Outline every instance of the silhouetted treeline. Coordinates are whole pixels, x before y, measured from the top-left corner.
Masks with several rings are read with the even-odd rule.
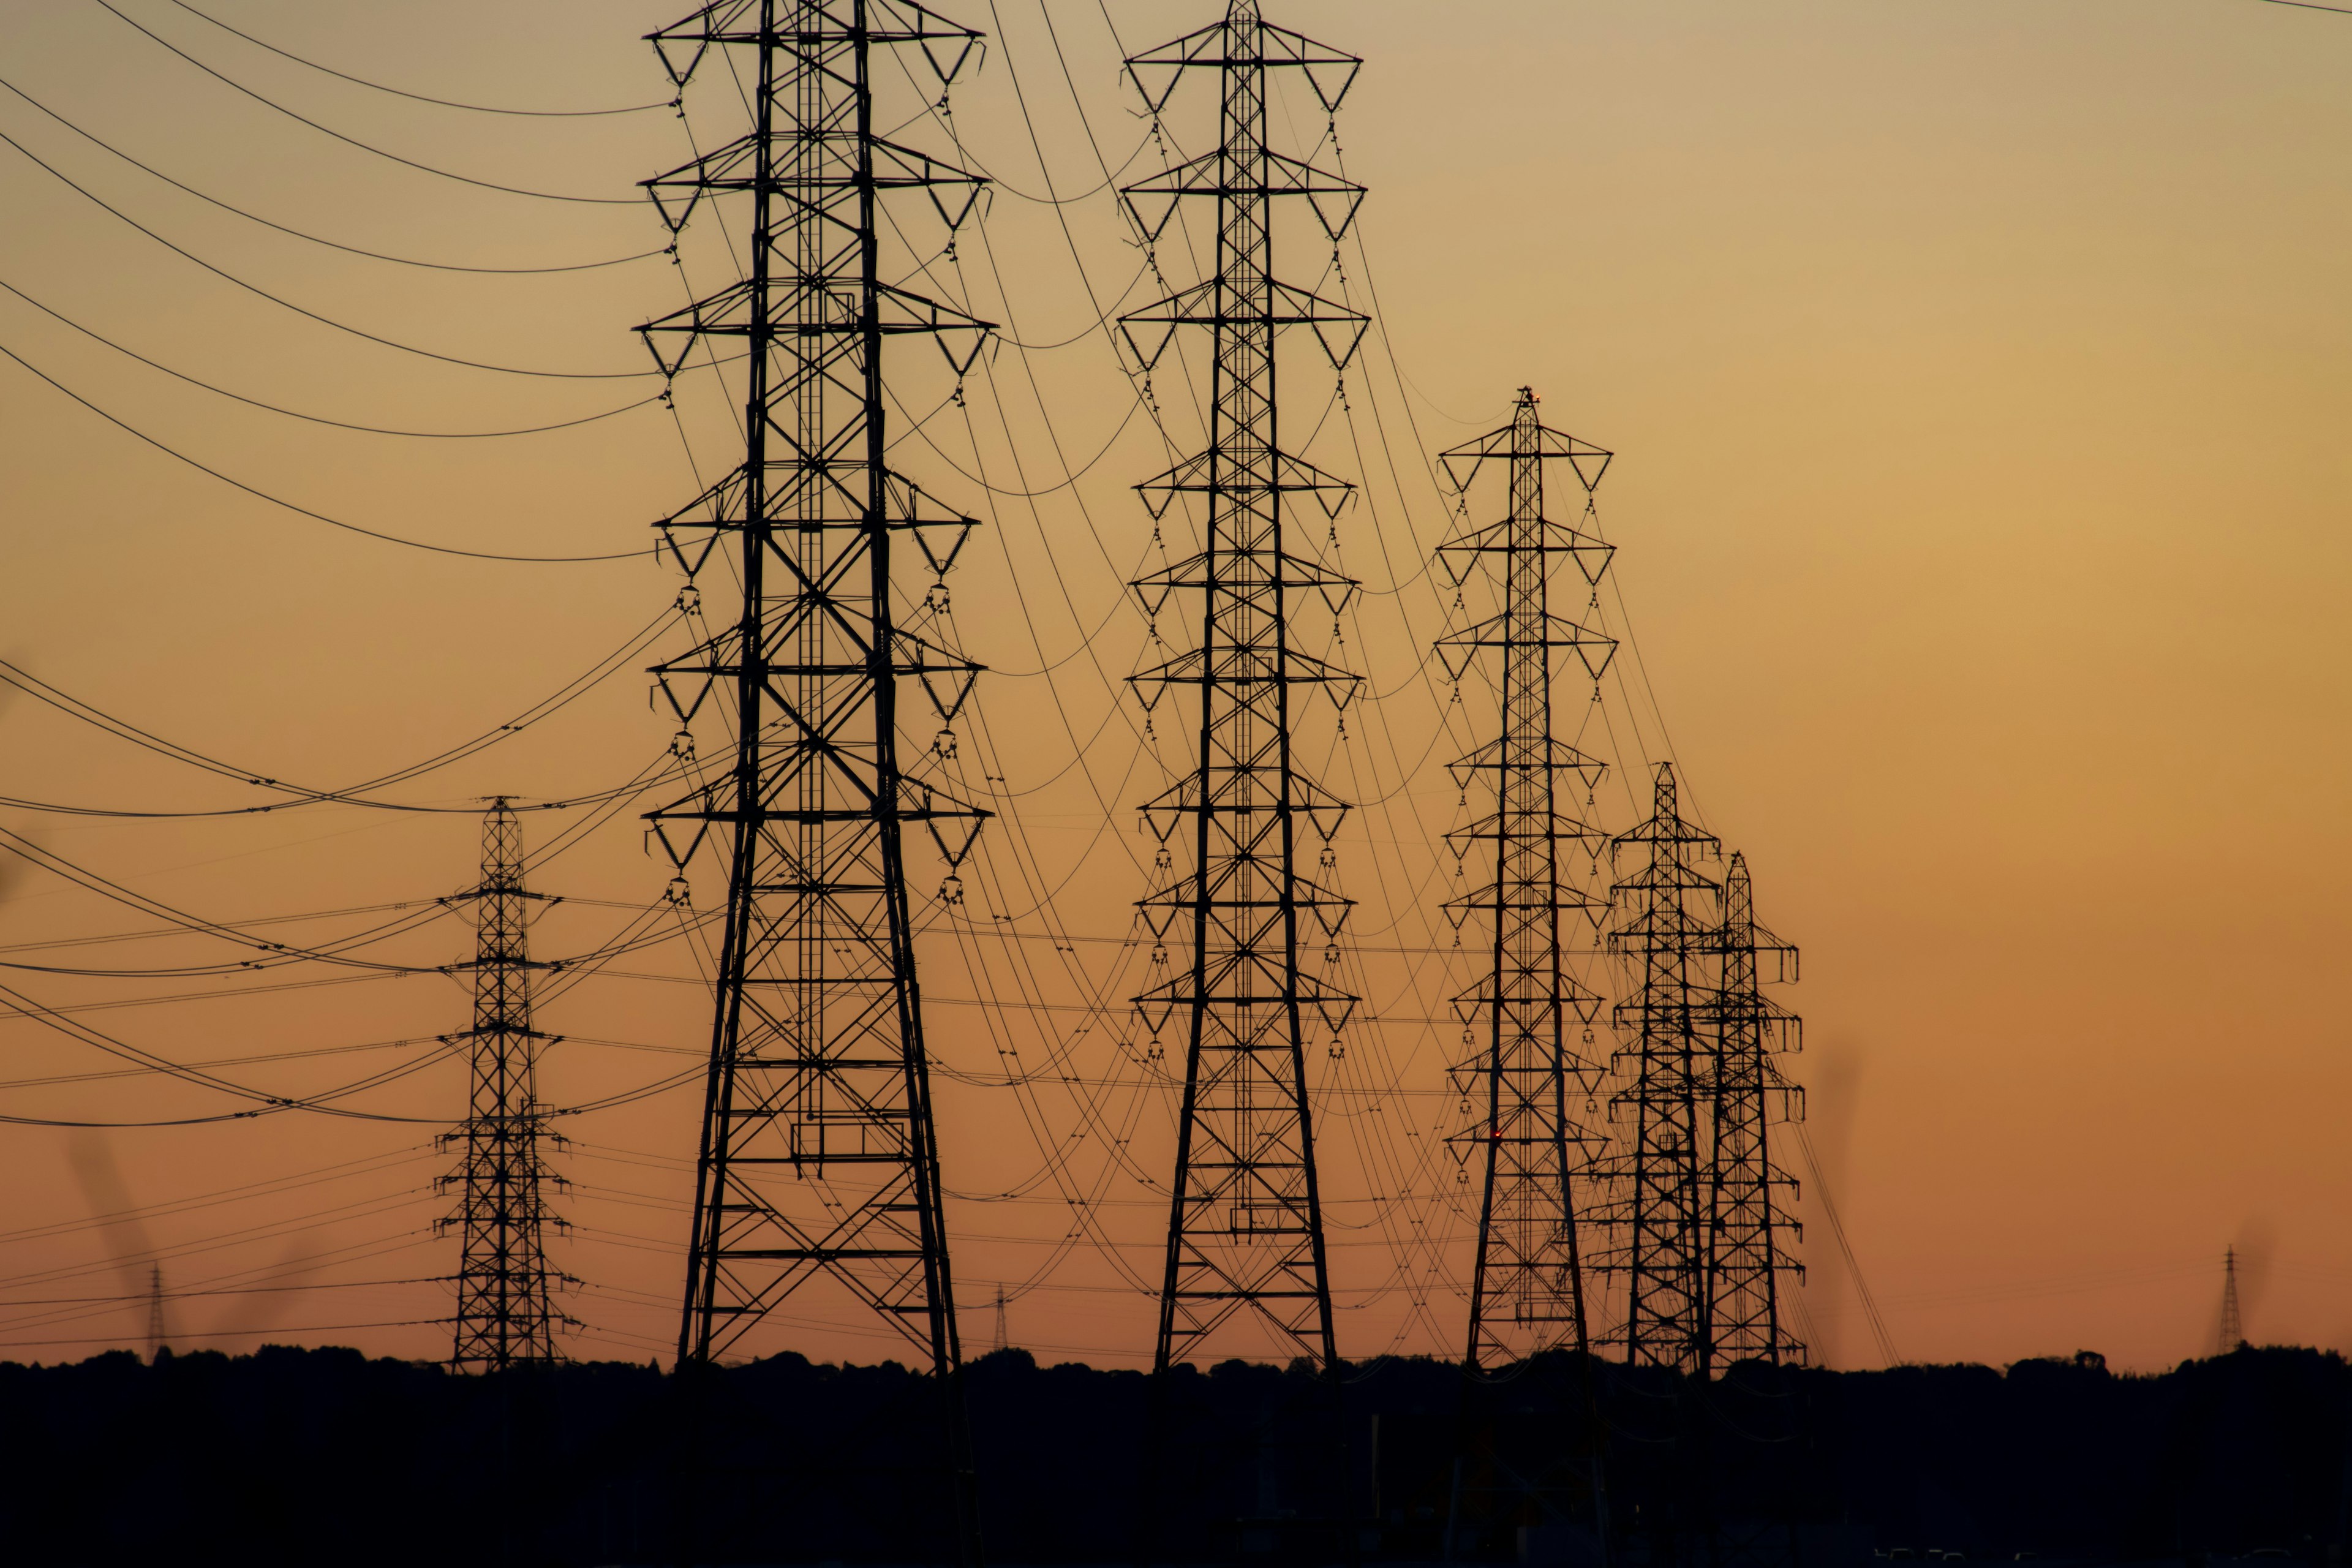
[[[1177,1375],[1160,1391],[1140,1373],[1037,1364],[1017,1350],[979,1360],[966,1376],[988,1555],[998,1563],[1437,1562],[1458,1561],[1591,1563],[1605,1519],[1614,1564],[1800,1563],[1828,1568],[1880,1555],[2185,1562],[2275,1551],[2314,1563],[2343,1561],[2352,1374],[2332,1352],[2252,1349],[2152,1376],[2114,1376],[2095,1358],[1846,1373],[1744,1367],[1705,1385],[1558,1356],[1474,1387],[1440,1362],[1387,1361],[1329,1380],[1240,1362]],[[899,1366],[820,1367],[794,1356],[680,1378],[623,1363],[581,1364],[484,1379],[336,1350],[268,1349],[251,1356],[166,1355],[153,1367],[121,1352],[64,1367],[0,1366],[0,1562],[26,1564],[922,1563],[953,1560],[940,1389]]]

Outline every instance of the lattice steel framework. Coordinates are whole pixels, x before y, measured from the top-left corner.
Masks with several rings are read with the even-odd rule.
[[[1612,860],[1630,849],[1642,854],[1642,864],[1612,887],[1609,946],[1627,961],[1627,989],[1612,1013],[1622,1045],[1614,1063],[1623,1083],[1612,1100],[1612,1120],[1633,1121],[1629,1141],[1609,1162],[1612,1194],[1595,1215],[1609,1229],[1610,1244],[1599,1262],[1626,1280],[1627,1317],[1607,1338],[1632,1363],[1698,1371],[1705,1339],[1708,1199],[1702,1142],[1711,1129],[1704,1101],[1712,1085],[1714,978],[1708,958],[1718,942],[1720,887],[1695,863],[1720,856],[1719,841],[1679,816],[1674,765],[1659,763],[1654,774],[1654,814],[1611,842]]]
[[[675,233],[708,201],[739,221],[742,279],[640,329],[667,374],[706,343],[740,359],[746,452],[740,465],[660,527],[690,579],[724,546],[741,602],[731,624],[656,672],[683,727],[715,699],[733,752],[723,773],[649,818],[681,868],[714,832],[728,860],[728,888],[679,1354],[682,1363],[720,1358],[786,1300],[817,1285],[871,1310],[943,1377],[961,1364],[903,842],[908,824],[928,827],[953,872],[984,815],[905,763],[901,686],[919,687],[946,727],[961,710],[979,668],[950,650],[941,578],[971,527],[886,464],[885,343],[911,335],[939,345],[956,376],[968,368],[988,324],[883,279],[883,235],[938,224],[950,238],[978,195],[975,176],[877,134],[875,77],[895,47],[945,86],[974,53],[980,36],[906,0],[720,0],[650,37],[680,91],[711,54],[729,54],[726,97],[741,89],[751,122],[740,137],[646,185]],[[898,558],[910,540],[929,590],[899,581]],[[898,595],[923,599],[915,628],[900,620]]]
[[[155,1366],[155,1357],[163,1353],[163,1347],[170,1342],[163,1326],[163,1266],[157,1261],[148,1266],[148,1366]]]
[[[2228,1354],[2245,1347],[2247,1342],[2244,1332],[2233,1244],[2225,1248],[2225,1272],[2218,1342],[2220,1353]]]
[[[460,1165],[440,1184],[460,1193],[460,1207],[442,1224],[461,1228],[462,1240],[452,1366],[458,1371],[491,1371],[557,1359],[556,1331],[564,1321],[551,1304],[553,1280],[543,1247],[548,1227],[563,1226],[547,1208],[548,1189],[565,1184],[546,1163],[542,1145],[562,1140],[548,1130],[536,1083],[537,1056],[547,1037],[533,1026],[530,979],[535,966],[528,953],[529,906],[546,898],[525,888],[520,821],[503,797],[485,815],[480,882],[457,900],[472,903],[478,925],[475,959],[472,1026],[447,1040],[467,1042],[471,1067],[469,1113],[460,1131],[443,1139],[461,1149]]]
[[[1795,981],[1798,952],[1755,921],[1751,879],[1743,854],[1733,853],[1724,880],[1723,920],[1714,945],[1720,978],[1711,1020],[1717,1047],[1706,1093],[1711,1121],[1704,1331],[1695,1359],[1700,1374],[1739,1361],[1801,1362],[1805,1349],[1782,1324],[1780,1285],[1782,1275],[1801,1272],[1790,1244],[1801,1234],[1790,1212],[1796,1184],[1771,1157],[1771,1123],[1801,1116],[1801,1090],[1789,1081],[1776,1058],[1799,1047],[1801,1025],[1798,1017],[1763,994],[1763,983]]]
[[[1464,492],[1489,458],[1507,462],[1510,509],[1504,521],[1462,532],[1440,549],[1440,561],[1457,588],[1482,563],[1499,574],[1505,605],[1497,615],[1439,641],[1438,653],[1455,679],[1487,648],[1499,654],[1500,734],[1451,765],[1458,786],[1491,783],[1496,809],[1448,835],[1457,858],[1491,856],[1493,880],[1445,905],[1457,928],[1475,914],[1491,935],[1491,969],[1454,1004],[1478,1049],[1454,1069],[1456,1085],[1479,1106],[1473,1124],[1454,1140],[1459,1157],[1483,1165],[1479,1228],[1465,1362],[1472,1372],[1565,1345],[1589,1348],[1574,1179],[1601,1141],[1571,1112],[1571,1101],[1591,1095],[1604,1068],[1577,1047],[1590,1040],[1603,998],[1578,982],[1563,963],[1562,914],[1598,925],[1606,905],[1561,874],[1562,843],[1596,855],[1603,836],[1578,813],[1605,768],[1554,733],[1554,649],[1567,649],[1597,682],[1614,651],[1614,640],[1550,609],[1554,562],[1572,561],[1587,589],[1596,589],[1613,549],[1596,536],[1545,516],[1546,464],[1568,462],[1588,504],[1612,455],[1541,424],[1533,390],[1520,388],[1510,425],[1440,456],[1455,490]]]
[[[1279,447],[1276,341],[1284,327],[1310,325],[1335,369],[1346,365],[1364,331],[1365,317],[1273,277],[1275,198],[1303,197],[1332,242],[1350,225],[1363,189],[1267,147],[1269,73],[1297,68],[1327,113],[1335,113],[1361,62],[1264,21],[1254,0],[1234,0],[1222,21],[1126,61],[1126,71],[1156,119],[1189,68],[1214,70],[1221,90],[1218,148],[1121,192],[1129,213],[1150,246],[1188,197],[1215,204],[1215,273],[1120,321],[1139,365],[1154,367],[1181,326],[1209,332],[1208,447],[1139,488],[1156,521],[1181,495],[1205,507],[1202,551],[1133,584],[1153,623],[1177,590],[1201,595],[1197,645],[1132,678],[1148,710],[1179,686],[1198,691],[1197,770],[1142,808],[1160,841],[1191,856],[1139,904],[1155,935],[1190,947],[1179,972],[1135,999],[1155,1042],[1173,1019],[1184,1037],[1185,1071],[1155,1364],[1164,1371],[1242,1313],[1255,1317],[1280,1350],[1328,1366],[1337,1357],[1305,1062],[1310,1019],[1337,1037],[1355,998],[1301,968],[1301,942],[1328,946],[1339,935],[1349,901],[1298,870],[1308,830],[1328,847],[1347,808],[1300,769],[1293,746],[1298,693],[1320,685],[1343,710],[1357,678],[1292,646],[1290,615],[1308,592],[1338,616],[1355,584],[1309,554],[1305,531],[1285,527],[1293,497],[1307,493],[1334,517],[1349,488]]]

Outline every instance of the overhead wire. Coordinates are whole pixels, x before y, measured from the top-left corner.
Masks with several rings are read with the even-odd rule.
[[[475,112],[529,118],[596,118],[628,114],[676,107],[675,100],[598,109],[574,110],[535,110],[467,103],[409,91],[339,70],[285,49],[236,27],[183,0],[169,0],[170,4],[251,45],[310,69],[385,94],[442,107]]]
[[[0,658],[0,681],[49,706],[148,751],[234,781],[293,796],[291,800],[248,807],[183,812],[132,812],[47,804],[0,795],[0,805],[77,815],[140,817],[256,815],[301,805],[328,804],[410,813],[478,815],[478,806],[457,807],[378,801],[368,793],[404,783],[474,756],[559,712],[641,655],[669,630],[681,613],[674,606],[665,609],[586,670],[506,722],[420,761],[341,789],[317,789],[289,783],[217,759],[118,718],[37,677],[10,660]],[[507,797],[517,810],[565,809],[608,801],[615,791],[596,791],[582,796],[540,802]]]
[[[487,439],[550,433],[593,424],[663,401],[660,392],[612,408],[552,423],[499,430],[478,431],[409,430],[344,421],[289,408],[229,390],[161,363],[112,340],[37,299],[2,279],[0,288],[74,331],[128,358],[176,380],[248,406],[309,423],[356,432],[402,437],[436,439]]]
[[[27,1226],[0,1234],[0,1244],[9,1244],[72,1233],[129,1221],[158,1218],[251,1196],[267,1196],[291,1185],[315,1185],[325,1180],[343,1180],[352,1175],[373,1173],[382,1162],[399,1163],[422,1157],[435,1150],[430,1142],[383,1153],[364,1155],[284,1176],[269,1178],[148,1205],[95,1214],[82,1219]],[[0,1307],[17,1303],[0,1302]]]
[[[203,269],[244,290],[281,308],[341,332],[412,355],[471,369],[546,379],[582,380],[643,379],[660,374],[658,370],[597,372],[555,371],[499,364],[427,350],[364,331],[310,310],[261,288],[206,260],[143,225],[60,171],[5,132],[0,132],[0,140],[64,185],[130,227]]]
[[[221,199],[170,175],[103,140],[2,77],[0,87],[93,145],[155,179],[211,205],[264,227],[327,248],[375,260],[425,269],[483,275],[541,276],[594,270],[665,255],[667,246],[593,261],[530,267],[499,267],[441,262],[380,252],[331,240],[269,219]]]
[[[339,519],[272,494],[224,473],[149,435],[72,390],[2,344],[0,353],[74,402],[146,445],[223,483],[273,506],[352,533],[413,549],[470,559],[528,563],[583,563],[630,559],[649,552],[642,549],[591,555],[531,555],[471,550],[400,536]]]
[[[118,9],[110,0],[91,0],[96,5],[174,56],[239,93],[291,120],[354,148],[417,171],[482,189],[528,198],[581,205],[635,205],[637,197],[591,196],[540,191],[478,179],[410,159],[334,130],[278,103],[197,58]]]

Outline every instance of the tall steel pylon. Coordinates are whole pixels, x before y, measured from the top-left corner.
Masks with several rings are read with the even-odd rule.
[[[1796,1184],[1772,1158],[1769,1129],[1774,1121],[1801,1116],[1801,1091],[1789,1081],[1775,1058],[1799,1047],[1801,1021],[1762,993],[1768,965],[1776,982],[1795,980],[1798,951],[1756,923],[1750,875],[1742,854],[1733,853],[1724,880],[1723,920],[1714,944],[1720,979],[1711,1018],[1717,1048],[1706,1088],[1711,1126],[1708,1166],[1705,1307],[1696,1363],[1701,1376],[1728,1363],[1757,1359],[1777,1364],[1803,1359],[1804,1348],[1782,1324],[1780,1279],[1801,1269],[1789,1244],[1801,1234],[1790,1208]]]
[[[1135,999],[1155,1042],[1174,1019],[1184,1038],[1185,1073],[1154,1365],[1164,1372],[1242,1313],[1255,1317],[1276,1349],[1328,1367],[1338,1358],[1305,1066],[1310,1021],[1336,1040],[1356,999],[1301,968],[1301,942],[1332,949],[1349,901],[1299,871],[1306,830],[1328,846],[1347,808],[1297,765],[1295,694],[1320,684],[1343,711],[1357,678],[1293,647],[1294,604],[1311,590],[1336,617],[1356,584],[1307,553],[1315,542],[1287,524],[1292,497],[1309,493],[1334,517],[1349,488],[1279,447],[1276,339],[1286,326],[1310,325],[1335,369],[1351,358],[1366,318],[1274,277],[1274,198],[1303,197],[1333,243],[1350,225],[1363,188],[1267,147],[1269,73],[1297,68],[1327,113],[1335,113],[1361,62],[1264,21],[1254,0],[1232,0],[1222,21],[1127,60],[1126,70],[1156,120],[1189,68],[1214,70],[1221,93],[1216,150],[1121,191],[1126,207],[1149,247],[1188,197],[1215,203],[1215,273],[1120,321],[1134,358],[1148,374],[1181,326],[1209,331],[1208,447],[1139,487],[1156,522],[1181,495],[1204,502],[1201,552],[1132,584],[1153,622],[1177,590],[1201,595],[1197,644],[1132,678],[1148,711],[1176,686],[1199,691],[1196,770],[1142,808],[1162,847],[1166,880],[1138,905],[1155,936],[1190,947],[1178,973]],[[1171,847],[1192,860],[1177,871]]]
[[[1457,588],[1483,563],[1500,575],[1505,605],[1497,615],[1439,641],[1436,649],[1456,680],[1484,648],[1500,653],[1501,734],[1451,764],[1465,796],[1473,780],[1492,783],[1496,809],[1448,836],[1457,857],[1491,856],[1493,880],[1445,906],[1457,927],[1475,913],[1491,935],[1489,972],[1454,1002],[1475,1052],[1454,1069],[1456,1084],[1477,1107],[1470,1126],[1452,1142],[1483,1166],[1478,1236],[1465,1362],[1472,1372],[1564,1346],[1589,1348],[1574,1180],[1600,1142],[1571,1110],[1596,1089],[1603,1066],[1585,1052],[1603,998],[1578,982],[1563,963],[1562,914],[1598,925],[1606,902],[1579,889],[1559,866],[1563,842],[1594,856],[1603,837],[1580,812],[1605,766],[1554,734],[1554,649],[1570,650],[1586,676],[1597,682],[1614,651],[1614,640],[1550,609],[1553,563],[1565,556],[1580,570],[1584,588],[1596,590],[1614,547],[1544,514],[1546,463],[1567,461],[1589,502],[1612,454],[1540,424],[1534,391],[1521,387],[1509,425],[1440,456],[1458,494],[1490,458],[1508,462],[1509,514],[1501,521],[1465,531],[1440,548],[1440,560]]]
[[[971,526],[887,465],[885,343],[911,334],[938,344],[960,378],[988,324],[883,278],[883,237],[941,220],[950,238],[977,196],[978,178],[876,132],[876,78],[896,47],[945,89],[980,38],[908,0],[719,0],[650,38],[681,93],[705,58],[729,54],[728,89],[741,87],[751,123],[738,139],[646,184],[674,233],[707,201],[740,224],[743,279],[640,329],[667,374],[714,339],[740,359],[744,460],[661,528],[689,579],[724,545],[740,608],[706,643],[656,670],[683,727],[711,699],[730,728],[730,765],[698,790],[648,816],[681,870],[715,829],[729,871],[679,1352],[680,1363],[717,1361],[772,1312],[814,1287],[882,1319],[942,1378],[961,1365],[905,853],[908,826],[927,826],[953,870],[985,815],[907,766],[901,686],[920,685],[944,729],[961,710],[979,668],[950,651],[942,577]],[[899,569],[910,541],[929,590]],[[895,596],[923,602],[908,626]]]
[[[1710,1130],[1702,1102],[1710,1090],[1714,1067],[1712,949],[1718,942],[1720,887],[1695,864],[1720,855],[1719,841],[1680,816],[1674,765],[1663,762],[1654,768],[1653,815],[1612,841],[1612,859],[1633,848],[1643,860],[1612,887],[1609,946],[1627,961],[1627,991],[1612,1013],[1622,1040],[1616,1062],[1624,1083],[1612,1098],[1612,1120],[1632,1119],[1630,1143],[1611,1158],[1612,1197],[1596,1216],[1608,1226],[1612,1243],[1599,1261],[1627,1282],[1626,1321],[1608,1337],[1632,1363],[1699,1372],[1706,1338],[1707,1200],[1701,1142]]]
[[[525,889],[520,822],[503,796],[485,814],[480,882],[452,902],[471,902],[477,919],[477,953],[468,965],[475,974],[472,1026],[448,1040],[467,1042],[470,1064],[469,1113],[461,1129],[443,1140],[461,1149],[459,1166],[440,1184],[460,1192],[460,1207],[442,1224],[460,1227],[462,1239],[452,1364],[458,1371],[493,1371],[557,1359],[555,1334],[562,1317],[552,1307],[544,1232],[564,1223],[547,1212],[547,1188],[565,1184],[547,1165],[541,1143],[562,1140],[548,1131],[536,1084],[537,1054],[547,1037],[532,1026],[527,907],[547,897]]]

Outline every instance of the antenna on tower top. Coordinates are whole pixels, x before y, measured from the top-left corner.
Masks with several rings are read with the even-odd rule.
[[[2225,1355],[2244,1348],[2247,1342],[2244,1335],[2233,1246],[2225,1248],[2225,1264],[2219,1340],[2219,1352]]]

